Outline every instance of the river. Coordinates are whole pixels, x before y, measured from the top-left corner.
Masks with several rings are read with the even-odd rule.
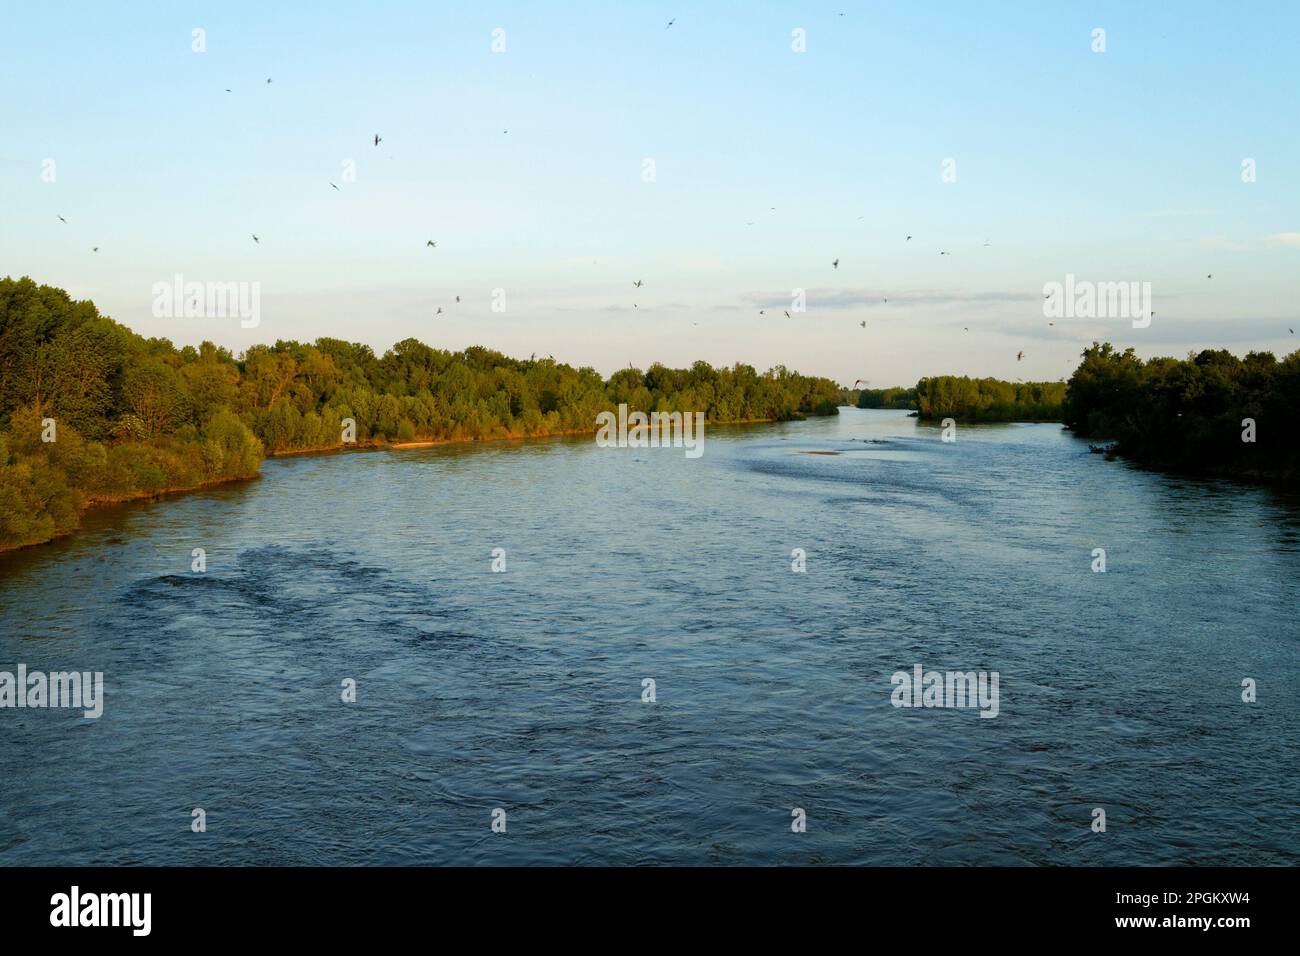
[[[960,427],[953,443],[901,412],[846,409],[838,418],[710,429],[698,460],[677,449],[598,448],[588,437],[268,459],[258,480],[93,512],[73,537],[0,557],[0,669],[103,671],[104,715],[54,709],[0,709],[0,864],[640,864],[1293,864],[1300,861],[1300,627],[1300,503],[1270,489],[1168,476],[1105,460],[1055,424]],[[893,707],[891,674],[915,668],[999,674],[998,716],[983,720],[978,709]],[[206,572],[191,571],[193,549],[205,550]],[[207,832],[191,832],[194,809],[205,811]],[[1106,549],[1106,573],[1092,571],[1095,548]],[[1256,681],[1258,700],[1242,701],[1244,678]],[[1095,807],[1106,811],[1106,832],[1092,832]],[[796,808],[806,813],[806,832],[791,832]],[[505,573],[492,571],[495,548],[505,549]],[[357,682],[355,703],[340,699],[347,679]],[[793,550],[806,553],[806,572],[792,571]],[[505,833],[491,829],[495,809],[505,810]]]

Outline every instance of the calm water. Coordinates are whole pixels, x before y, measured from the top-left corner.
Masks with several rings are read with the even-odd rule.
[[[275,459],[256,482],[96,513],[73,539],[0,558],[0,669],[103,670],[107,704],[98,722],[60,710],[0,710],[0,864],[422,864],[455,863],[1280,864],[1300,861],[1300,628],[1300,506],[1268,490],[1166,477],[1104,460],[1054,425],[965,428],[954,445],[899,412],[846,411],[838,419],[709,431],[702,459],[686,460],[680,450],[597,449],[589,439]],[[1000,672],[1000,713],[891,707],[891,673],[925,668]],[[1107,809],[1108,833],[1090,832],[1092,807]],[[1258,680],[1258,703],[1240,701],[1242,677]],[[190,833],[192,808],[207,810],[208,833]],[[790,833],[792,807],[807,810],[807,833]],[[506,548],[508,572],[491,573],[491,549]],[[1107,549],[1108,573],[1090,572],[1094,547]],[[807,549],[807,573],[791,572],[791,549]],[[194,547],[207,550],[207,573],[189,571]],[[358,681],[358,702],[341,703],[340,682]],[[506,834],[489,829],[495,807],[508,810]],[[641,703],[642,678],[656,680],[657,703]]]

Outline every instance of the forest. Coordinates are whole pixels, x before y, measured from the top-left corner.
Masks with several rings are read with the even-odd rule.
[[[1121,353],[1108,343],[1091,345],[1069,383],[1062,410],[1063,420],[1078,436],[1113,440],[1116,453],[1158,467],[1295,483],[1300,476],[1300,449],[1289,422],[1300,400],[1300,350],[1279,361],[1269,352],[1250,352],[1243,360],[1224,350],[1204,350],[1185,359],[1153,358],[1143,362],[1130,347]]]
[[[165,338],[144,338],[61,290],[26,279],[0,278],[0,550],[48,540],[75,528],[85,507],[257,475],[264,455],[342,447],[342,420],[353,418],[360,447],[418,441],[452,441],[596,432],[596,414],[622,403],[644,412],[703,410],[709,423],[791,419],[838,413],[839,387],[829,379],[801,375],[780,366],[761,374],[748,364],[716,369],[703,361],[681,370],[654,364],[647,370],[621,369],[606,380],[592,368],[575,368],[548,358],[519,360],[478,346],[451,353],[407,338],[379,356],[368,346],[332,338],[254,346],[238,357],[210,342],[178,348]]]
[[[1012,383],[991,378],[975,379],[963,376],[937,376],[920,379],[916,387],[916,406],[921,420],[943,419],[949,417],[961,422],[1028,422],[1061,421],[1063,400],[1068,386],[1063,382]]]
[[[879,389],[862,389],[857,392],[856,399],[853,403],[859,408],[868,409],[899,409],[916,410],[917,392],[916,388],[890,387]]]

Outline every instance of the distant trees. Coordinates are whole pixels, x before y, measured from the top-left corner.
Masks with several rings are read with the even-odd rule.
[[[1012,383],[990,378],[973,379],[965,376],[939,376],[921,379],[916,386],[916,402],[921,420],[948,418],[971,422],[1060,421],[1062,403],[1066,390],[1065,382]]]
[[[905,409],[914,410],[917,406],[917,388],[892,387],[880,389],[863,389],[857,392],[856,407],[861,408]]]
[[[1063,408],[1063,420],[1077,435],[1115,440],[1117,452],[1156,466],[1275,478],[1294,483],[1300,476],[1300,447],[1289,427],[1300,397],[1300,350],[1279,361],[1268,352],[1251,352],[1243,360],[1224,350],[1206,350],[1182,360],[1161,357],[1142,362],[1131,348],[1119,353],[1110,343],[1092,344],[1070,380]]]
[[[145,339],[98,313],[94,305],[27,278],[0,282],[0,549],[44,540],[75,527],[80,510],[93,502],[118,500],[257,474],[263,454],[341,447],[343,419],[355,419],[357,443],[533,436],[595,430],[596,414],[624,402],[641,411],[704,411],[709,422],[789,419],[837,412],[839,390],[831,380],[800,375],[780,366],[762,374],[746,364],[717,369],[702,361],[682,370],[655,364],[645,371],[624,368],[606,381],[592,368],[575,368],[550,358],[518,360],[479,346],[455,353],[406,338],[379,357],[366,345],[330,338],[252,346],[239,358],[209,342],[177,349],[167,339]],[[39,441],[44,418],[56,420],[57,442]]]

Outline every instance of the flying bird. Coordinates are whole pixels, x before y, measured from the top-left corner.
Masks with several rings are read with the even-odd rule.
[[[441,307],[437,307],[436,315],[441,315],[443,311]]]
[[[912,237],[911,235],[907,235],[905,241],[910,241]]]
[[[786,318],[791,318],[790,314],[788,310],[787,309],[784,313]]]
[[[1213,277],[1213,275],[1211,274],[1207,274],[1207,279],[1212,279]]]
[[[642,280],[637,280],[633,282],[634,286],[634,287],[638,288],[642,287]]]
[[[1019,351],[1017,355],[1017,359],[1018,361],[1022,360],[1024,356],[1024,352],[1023,351]]]
[[[328,184],[336,190],[339,190],[339,187],[335,184],[331,182]]]
[[[259,237],[258,237],[254,234],[252,234],[252,238],[255,243],[260,243]]]
[[[866,325],[865,319],[864,321],[860,322],[860,326],[865,329]]]
[[[426,247],[431,247],[436,248],[437,242],[430,240],[426,242]]]
[[[382,137],[378,134],[374,134],[374,146],[378,146],[382,141]]]
[[[66,219],[60,215],[56,217],[62,222],[66,224]]]
[[[833,268],[837,269],[839,264],[840,259],[836,258],[832,263]]]
[[[272,79],[268,77],[266,80],[266,83],[271,85]]]
[[[675,22],[675,17],[668,22],[668,23],[665,29],[669,29]]]
[[[93,247],[92,252],[98,253],[99,247]]]
[[[946,255],[950,255],[950,253],[946,251],[940,251],[939,255],[943,256]]]
[[[969,328],[968,327],[964,327],[964,331],[969,332]]]
[[[761,316],[765,314],[765,310],[760,310],[759,315]]]
[[[461,298],[458,294],[455,298],[455,302],[459,303],[461,302]]]

